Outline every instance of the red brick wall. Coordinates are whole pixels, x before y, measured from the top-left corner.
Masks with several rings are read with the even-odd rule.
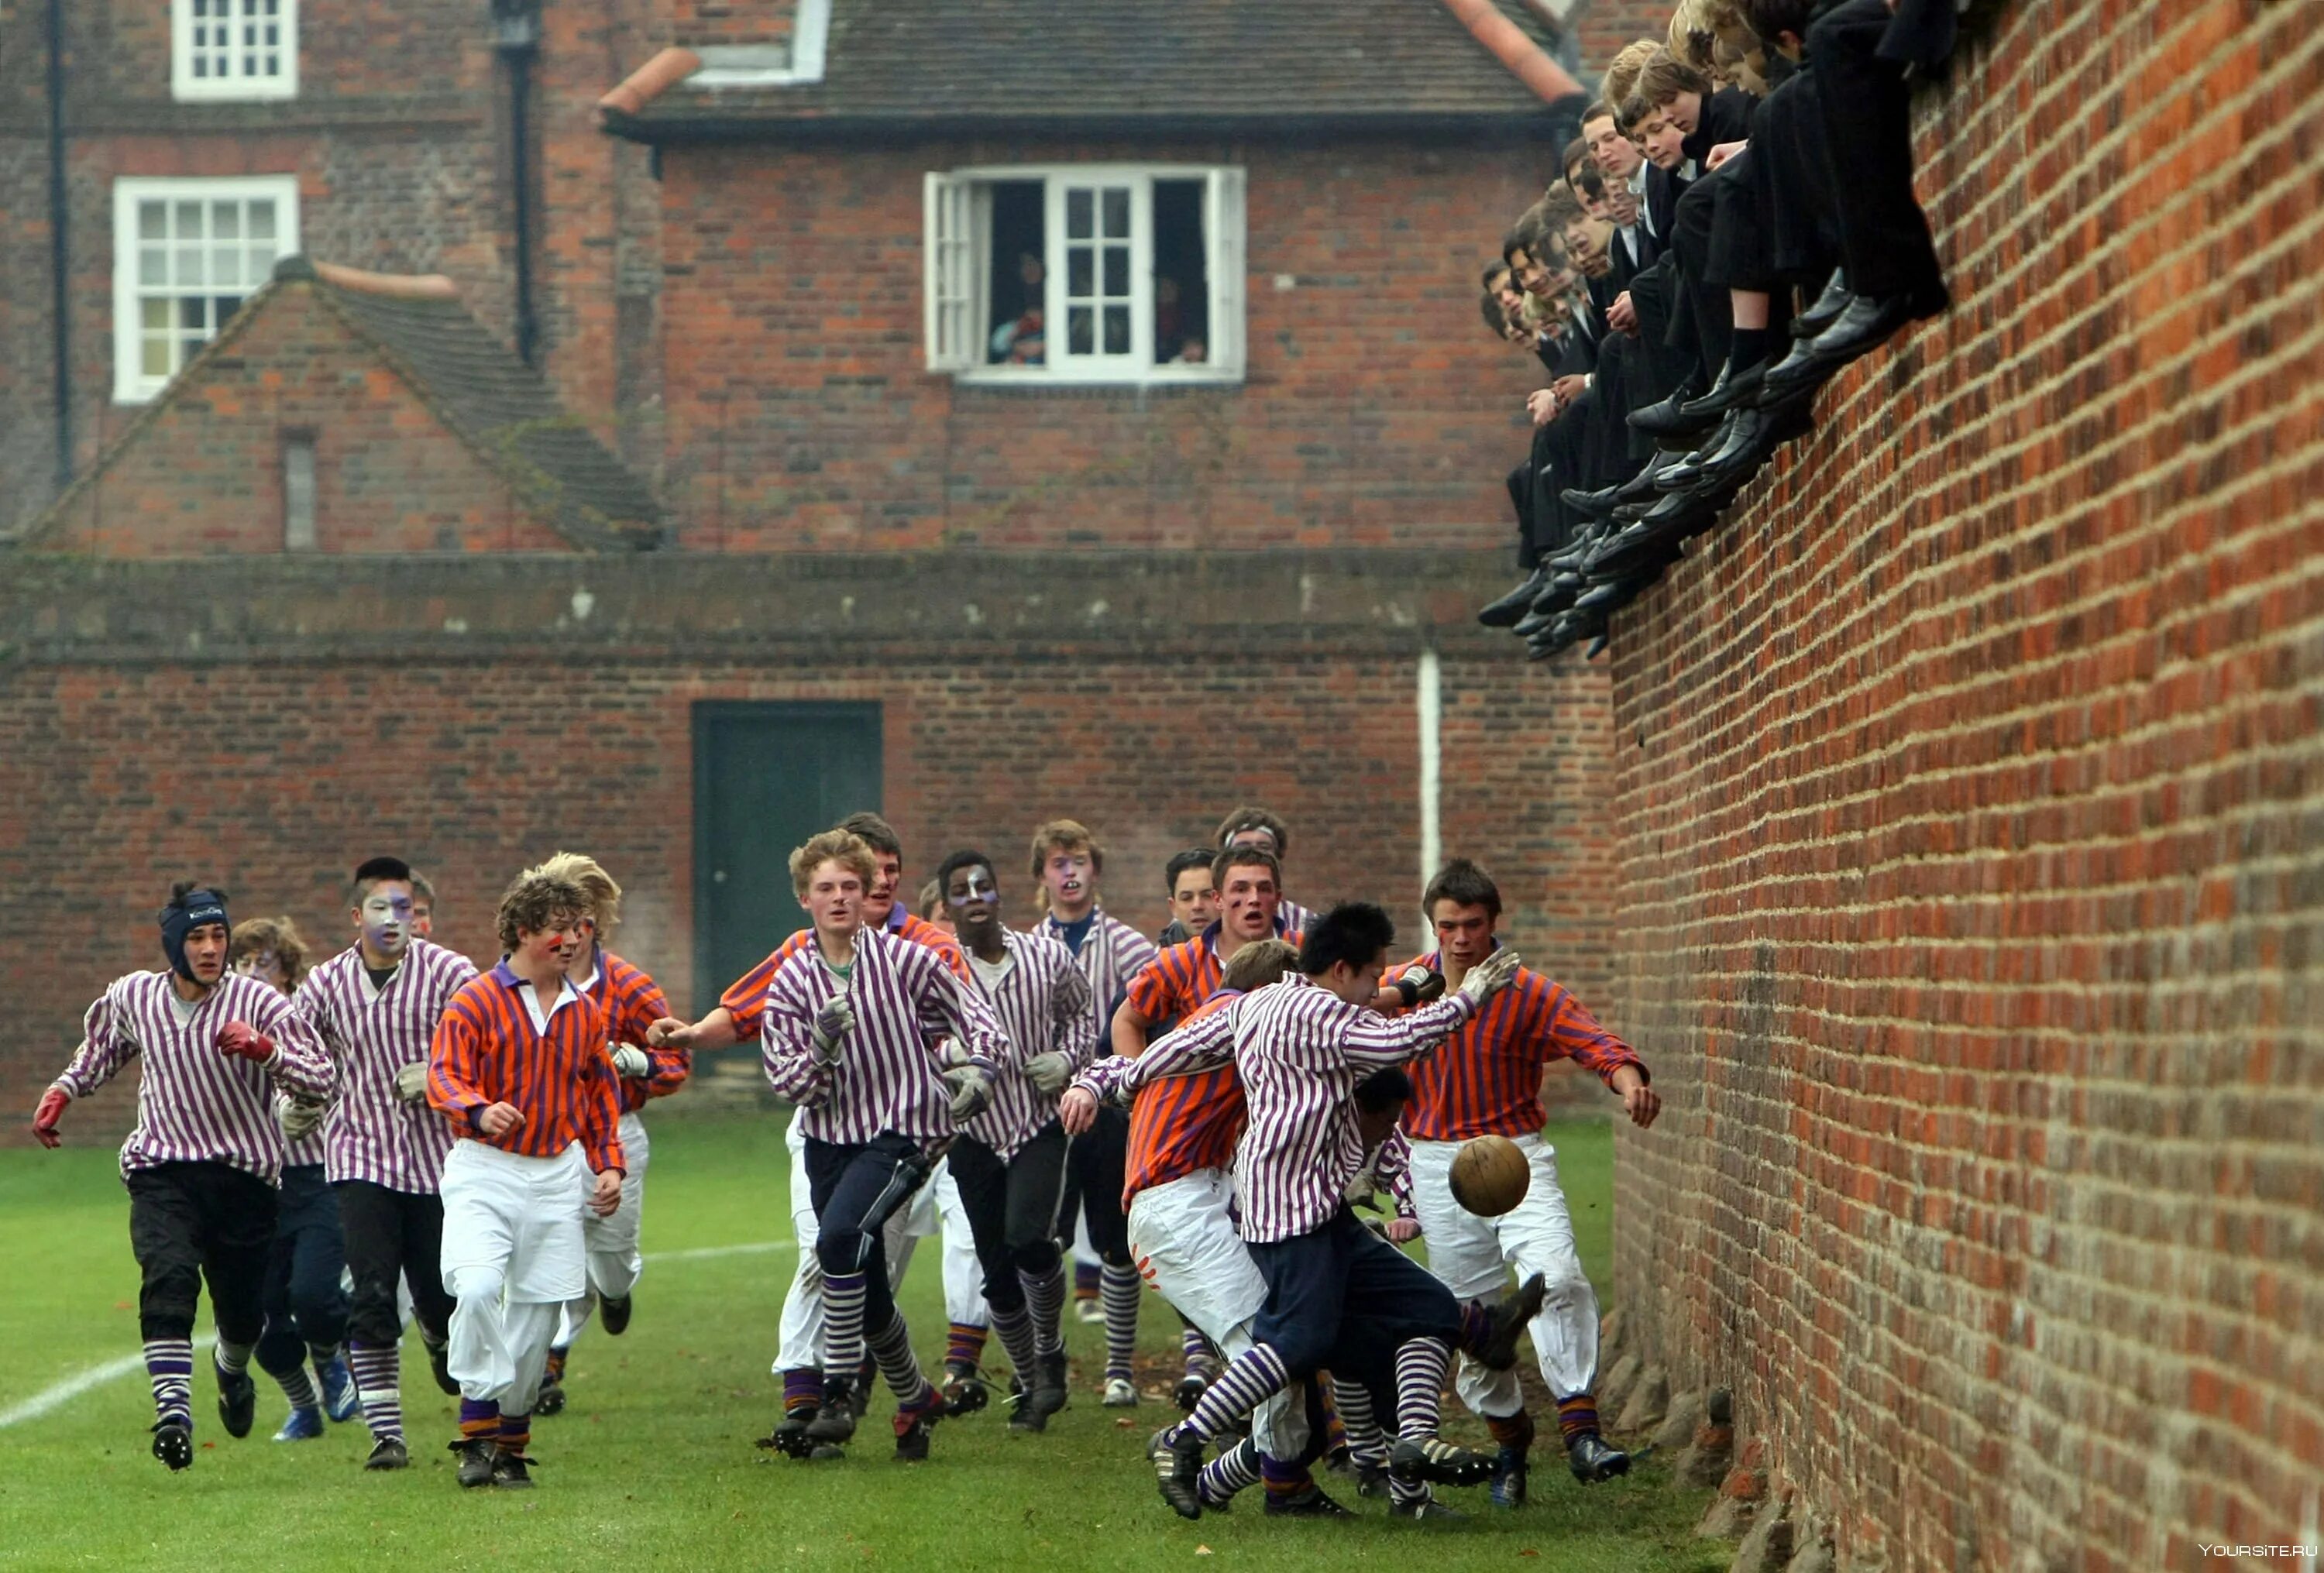
[[[1670,1106],[1664,1125],[1618,1142],[1618,1285],[1646,1349],[1683,1384],[1729,1384],[1777,1483],[1838,1522],[1842,1556],[1890,1569],[2197,1569],[2202,1543],[2314,1541],[2324,1449],[2324,462],[2317,336],[2324,247],[2315,172],[2324,36],[2299,5],[2036,3],[2012,5],[1919,106],[1923,189],[1957,298],[1952,313],[1849,372],[1820,403],[1827,425],[1615,628],[1620,1027],[1646,1053]]]
[[[310,436],[316,455],[316,549],[325,552],[566,551],[570,544],[517,505],[507,484],[450,430],[367,342],[356,336],[303,284],[286,284],[201,365],[112,465],[78,486],[42,549],[126,557],[182,557],[284,550],[283,442],[294,431]]]
[[[1541,189],[1541,150],[1388,148],[1354,144],[1327,150],[962,146],[877,149],[672,148],[663,157],[668,278],[661,302],[669,379],[668,496],[691,549],[872,549],[953,543],[1015,547],[1472,545],[1507,529],[1501,479],[1523,441],[1524,369],[1476,321],[1477,270],[1506,225]],[[1025,391],[963,387],[923,370],[922,173],[933,168],[1106,157],[1165,161],[1238,161],[1248,165],[1248,378],[1239,389]]]
[[[1568,20],[1579,51],[1584,86],[1595,94],[1601,73],[1618,51],[1637,38],[1665,41],[1674,6],[1670,0],[1581,0]]]

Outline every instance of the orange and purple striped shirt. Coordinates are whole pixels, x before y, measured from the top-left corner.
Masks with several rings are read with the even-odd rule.
[[[503,961],[461,988],[447,1003],[435,1031],[429,1059],[428,1102],[449,1118],[456,1134],[520,1155],[553,1158],[578,1140],[593,1171],[623,1170],[626,1163],[618,1135],[620,1110],[616,1077],[607,1046],[606,1016],[595,1003],[576,991],[549,1003],[545,1028],[535,1026],[524,984]],[[509,1102],[525,1117],[519,1126],[499,1136],[485,1136],[475,1121],[482,1109],[495,1102]]]
[[[769,989],[777,970],[809,941],[812,928],[800,930],[721,995],[720,1003],[733,1019],[738,1043],[759,1038]],[[953,971],[965,981],[971,977],[954,935],[909,913],[898,903],[884,928],[892,936],[936,950]]]
[[[650,1099],[669,1096],[684,1084],[690,1072],[690,1051],[682,1048],[647,1046],[647,1031],[652,1023],[671,1014],[665,994],[650,974],[600,947],[595,976],[579,989],[605,1016],[610,1044],[630,1044],[647,1054],[652,1067],[647,1077],[618,1079],[622,1112],[635,1113]]]
[[[1463,1141],[1481,1135],[1537,1135],[1546,1118],[1539,1096],[1544,1068],[1557,1060],[1570,1057],[1608,1081],[1624,1064],[1646,1069],[1636,1052],[1604,1028],[1562,985],[1522,966],[1511,984],[1495,995],[1476,1016],[1455,1030],[1434,1052],[1406,1067],[1416,1089],[1400,1125],[1416,1140]],[[1416,960],[1441,970],[1440,955],[1433,952]],[[1400,966],[1383,975],[1384,988],[1404,970]]]
[[[1187,1018],[1217,991],[1222,980],[1224,962],[1218,947],[1223,926],[1215,921],[1202,935],[1163,951],[1132,978],[1126,990],[1127,1001],[1149,1022],[1159,1023]],[[1287,927],[1278,915],[1274,935],[1297,947],[1302,934]]]

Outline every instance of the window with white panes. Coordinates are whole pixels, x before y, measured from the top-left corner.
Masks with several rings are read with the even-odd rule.
[[[144,401],[160,390],[271,276],[275,261],[298,250],[297,181],[292,176],[234,179],[165,179],[116,180],[115,188],[115,400],[124,402]]]
[[[180,101],[286,98],[296,95],[298,66],[297,0],[172,0],[172,96]]]
[[[969,170],[928,174],[925,182],[927,349],[929,368],[974,382],[1160,384],[1240,381],[1243,370],[1244,184],[1241,170],[1222,167],[1084,165]]]

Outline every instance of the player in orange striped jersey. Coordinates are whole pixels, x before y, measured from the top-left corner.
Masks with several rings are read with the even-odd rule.
[[[1402,1120],[1412,1148],[1410,1180],[1433,1272],[1461,1301],[1479,1301],[1499,1292],[1512,1265],[1521,1279],[1540,1273],[1547,1283],[1543,1309],[1529,1326],[1545,1379],[1557,1403],[1572,1473],[1587,1484],[1627,1471],[1628,1458],[1601,1440],[1591,1392],[1597,1360],[1598,1302],[1580,1264],[1552,1146],[1542,1139],[1541,1077],[1547,1063],[1569,1057],[1599,1074],[1623,1100],[1627,1115],[1641,1128],[1652,1125],[1660,1106],[1643,1062],[1561,986],[1522,967],[1514,980],[1435,1050],[1408,1068],[1416,1090]],[[1496,949],[1501,899],[1495,883],[1474,862],[1460,858],[1432,878],[1422,899],[1438,945],[1410,966],[1441,972],[1452,988]],[[1456,1384],[1462,1398],[1489,1424],[1499,1446],[1491,1484],[1496,1504],[1514,1508],[1525,1500],[1526,1453],[1535,1433],[1514,1373],[1489,1371],[1463,1357]],[[1489,1219],[1469,1213],[1451,1195],[1449,1172],[1462,1144],[1483,1134],[1508,1136],[1527,1154],[1533,1172],[1526,1197],[1512,1211]],[[1400,967],[1384,978],[1383,998],[1396,1000],[1391,980],[1407,972]]]
[[[1165,951],[1130,979],[1122,1002],[1113,1015],[1111,1030],[1113,1053],[1129,1058],[1139,1054],[1157,1027],[1188,1016],[1219,988],[1223,973],[1224,956],[1254,941],[1277,937],[1296,947],[1302,935],[1287,928],[1280,915],[1280,869],[1274,853],[1260,848],[1241,844],[1221,851],[1213,869],[1222,915],[1206,931],[1187,942]]]

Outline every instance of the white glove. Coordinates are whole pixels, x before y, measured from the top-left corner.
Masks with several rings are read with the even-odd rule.
[[[642,1079],[649,1077],[652,1070],[652,1062],[644,1051],[630,1044],[622,1043],[613,1046],[612,1053],[613,1062],[618,1074],[623,1078]]]
[[[827,1063],[837,1062],[840,1042],[854,1025],[855,1019],[852,1006],[844,995],[836,995],[822,1007],[814,1020],[811,1030],[813,1044],[817,1056]]]
[[[990,1101],[990,1085],[982,1072],[971,1065],[944,1071],[941,1077],[950,1090],[950,1116],[956,1124],[973,1118]]]
[[[1056,1096],[1062,1092],[1071,1078],[1072,1069],[1068,1056],[1062,1053],[1053,1051],[1033,1056],[1025,1062],[1022,1071],[1027,1080],[1045,1096]]]
[[[404,1102],[418,1102],[425,1099],[429,1068],[425,1061],[410,1062],[399,1068],[394,1076],[395,1095]]]
[[[1520,963],[1514,950],[1505,948],[1495,951],[1464,975],[1458,991],[1468,998],[1472,1007],[1480,1007],[1493,996],[1512,981]]]
[[[323,1123],[327,1112],[327,1104],[322,1100],[286,1097],[276,1103],[277,1122],[286,1141],[295,1143],[315,1130]]]

